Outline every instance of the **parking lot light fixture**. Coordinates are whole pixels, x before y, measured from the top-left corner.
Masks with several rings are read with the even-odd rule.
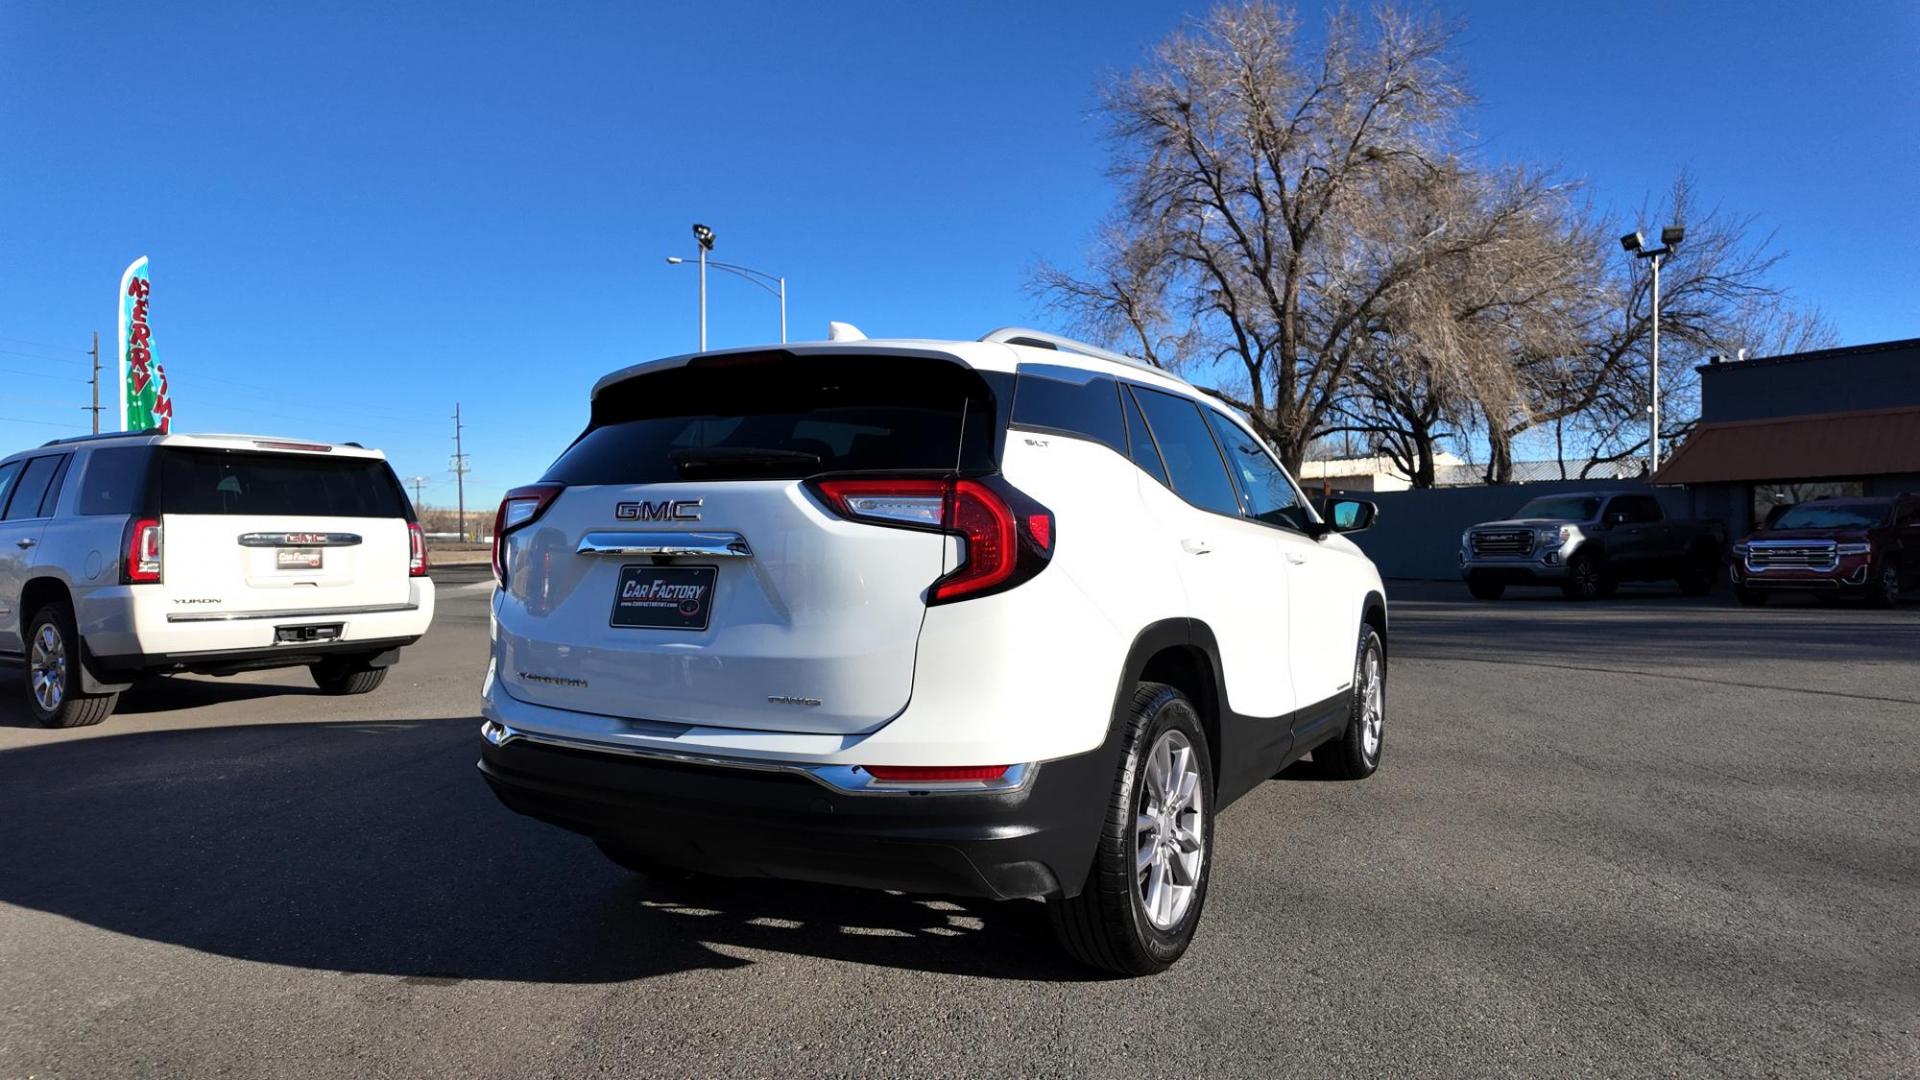
[[[788,339],[786,278],[744,266],[708,259],[703,247],[699,260],[701,271],[700,312],[700,351],[706,351],[705,284],[705,270],[709,267],[739,276],[777,297],[780,307],[780,341],[784,344]],[[679,256],[666,256],[668,265],[683,265],[688,261]]]
[[[1673,252],[1685,237],[1684,225],[1674,224],[1663,228],[1660,235],[1661,247],[1646,249],[1643,233],[1638,229],[1621,237],[1622,248],[1632,257],[1651,260],[1651,294],[1652,308],[1650,376],[1651,381],[1649,460],[1649,480],[1657,471],[1660,459],[1660,370],[1659,347],[1660,271],[1662,260]]]

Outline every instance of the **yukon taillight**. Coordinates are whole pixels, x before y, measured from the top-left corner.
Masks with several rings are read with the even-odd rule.
[[[1055,541],[1055,527],[1052,513],[998,476],[975,478],[931,477],[875,477],[818,479],[809,483],[827,506],[846,518],[880,525],[942,531],[962,539],[959,565],[931,585],[929,603],[944,603],[1003,591],[1036,576],[1049,561]]]
[[[408,522],[410,550],[409,577],[424,577],[428,575],[429,567],[427,553],[421,526],[416,522]]]
[[[162,525],[157,519],[133,519],[128,524],[124,538],[124,556],[121,579],[124,584],[157,583],[162,582]]]
[[[507,569],[505,561],[505,543],[508,535],[536,521],[565,487],[559,483],[539,483],[513,489],[506,493],[497,511],[492,544],[492,566],[496,580],[503,588],[507,582]]]

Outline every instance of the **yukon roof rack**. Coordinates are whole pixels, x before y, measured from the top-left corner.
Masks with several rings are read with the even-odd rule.
[[[42,444],[42,448],[54,446],[122,438],[159,436],[167,433],[152,429],[145,430],[105,432],[63,437],[51,439]]]
[[[994,330],[978,339],[983,342],[1022,345],[1068,352],[1153,371],[1170,376],[1166,371],[1143,360],[1068,337],[1028,328],[1009,326]]]

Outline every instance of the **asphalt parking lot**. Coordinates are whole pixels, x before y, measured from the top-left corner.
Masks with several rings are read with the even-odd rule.
[[[168,681],[127,697],[120,713],[95,730],[44,732],[15,707],[0,708],[0,1076],[1137,1075],[1916,1075],[1920,1056],[1920,607],[1886,612],[1796,604],[1758,610],[1643,591],[1584,607],[1543,592],[1476,604],[1457,586],[1395,585],[1386,762],[1372,781],[1338,785],[1282,775],[1225,812],[1206,921],[1188,958],[1164,977],[1124,982],[1091,976],[1059,958],[1037,905],[952,902],[765,882],[647,883],[607,864],[588,843],[505,812],[475,775],[477,687],[485,665],[487,591],[474,572],[444,573],[437,624],[379,693],[349,700],[317,697],[303,672]]]

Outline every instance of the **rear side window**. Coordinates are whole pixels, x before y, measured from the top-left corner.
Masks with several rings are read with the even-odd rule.
[[[1160,450],[1175,492],[1194,505],[1218,513],[1239,516],[1240,510],[1237,494],[1206,422],[1196,404],[1184,398],[1145,388],[1136,388],[1135,393]]]
[[[0,509],[4,508],[7,504],[13,488],[18,479],[24,463],[16,461],[0,466]]]
[[[1012,418],[1015,425],[1045,429],[1092,439],[1124,454],[1127,448],[1125,426],[1120,407],[1117,383],[1109,377],[1073,368],[1050,365],[1022,365],[1018,372]]]
[[[164,513],[190,515],[330,516],[410,519],[410,506],[386,462],[380,459],[255,453],[166,447],[161,450],[161,508]]]
[[[146,490],[152,458],[152,448],[143,446],[97,449],[91,452],[82,473],[75,511],[81,515],[130,515],[140,510]]]
[[[797,479],[830,472],[991,470],[997,466],[1009,378],[999,375],[999,391],[981,374],[952,362],[928,358],[879,355],[798,358],[780,353],[717,357],[630,380],[605,389],[595,401],[590,428],[547,470],[544,480],[575,485],[615,485],[722,479]]]
[[[1206,413],[1245,497],[1247,515],[1261,521],[1304,531],[1308,524],[1306,513],[1295,489],[1282,470],[1256,441],[1237,425],[1220,413],[1209,409]]]
[[[38,457],[29,460],[14,485],[6,505],[4,520],[30,519],[43,516],[42,504],[65,460],[63,455]]]
[[[1609,513],[1621,513],[1626,515],[1626,520],[1631,523],[1648,523],[1661,521],[1661,514],[1657,501],[1648,496],[1629,495],[1615,497],[1609,507]]]

